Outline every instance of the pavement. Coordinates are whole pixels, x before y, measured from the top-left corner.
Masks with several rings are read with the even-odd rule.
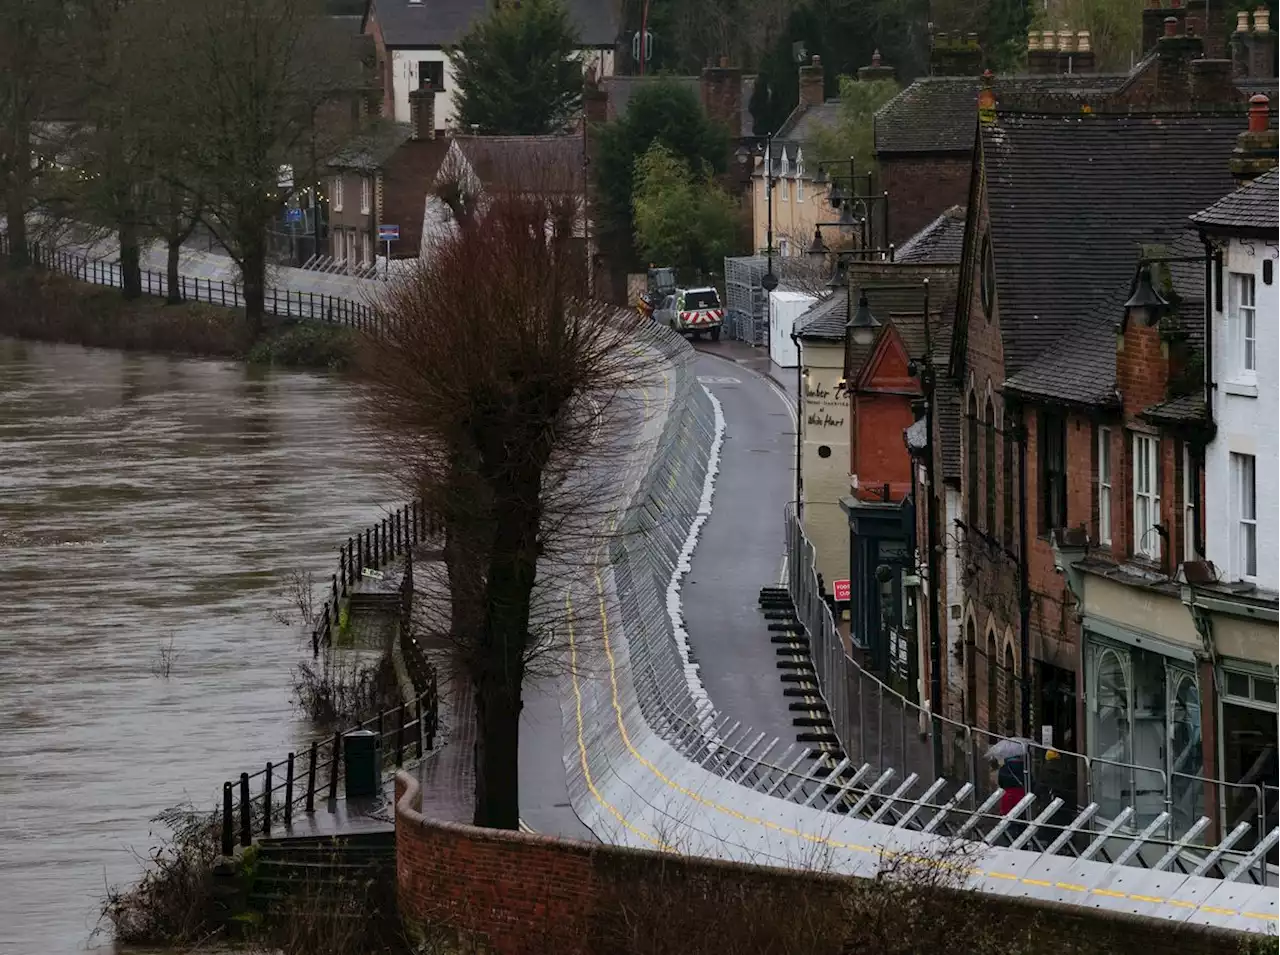
[[[768,359],[739,351],[760,352],[740,343],[717,343],[698,347],[697,375],[721,403],[727,427],[710,515],[702,530],[683,589],[684,614],[689,637],[706,691],[720,713],[766,734],[766,741],[779,737],[778,753],[797,740],[776,662],[777,654],[758,604],[760,588],[782,581],[785,544],[783,512],[794,491],[795,403],[769,369]]]

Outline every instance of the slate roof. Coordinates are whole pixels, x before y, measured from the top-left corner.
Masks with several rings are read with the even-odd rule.
[[[945,210],[940,216],[909,239],[896,251],[895,261],[923,263],[960,264],[962,256],[966,211],[964,207],[958,205]]]
[[[547,190],[581,195],[585,188],[585,152],[583,136],[578,135],[558,136],[475,136],[457,137],[453,140],[482,184],[507,188]]]
[[[973,147],[977,118],[977,99],[982,82],[980,77],[935,77],[918,78],[876,112],[874,133],[876,153],[950,152],[969,153]],[[1013,108],[1030,99],[1081,102],[1119,87],[1127,78],[1127,74],[1073,74],[996,77],[993,86],[999,108]]]
[[[1072,400],[1097,400],[1114,391],[1114,339],[1106,346],[1134,278],[1141,243],[1170,242],[1190,214],[1230,188],[1229,158],[1243,123],[1243,110],[1211,114],[1188,113],[1054,116],[1002,113],[995,124],[983,127],[983,153],[988,191],[987,197],[1006,372],[1014,389]]]
[[[812,340],[844,341],[849,312],[849,296],[843,288],[815,303],[796,320],[796,331],[800,337]],[[914,289],[883,289],[874,287],[879,283],[888,283],[891,279],[877,278],[868,282],[866,293],[871,311],[882,323],[889,321],[919,324],[919,311],[922,304],[920,292]],[[954,303],[955,281],[930,275],[931,312],[949,314],[946,303]],[[858,351],[850,351],[847,367],[858,368],[872,346],[866,346]],[[855,274],[852,303],[856,309],[860,286]],[[922,329],[920,342],[913,340],[908,345],[923,350]],[[935,355],[941,355],[945,361],[946,351],[939,352],[935,341]],[[937,319],[931,327],[936,330],[941,326]],[[903,283],[911,280],[904,276]],[[950,328],[946,336],[949,343]]]
[[[372,0],[366,16],[377,21],[387,48],[439,48],[456,44],[466,33],[474,21],[483,16],[490,7],[488,0]],[[614,47],[620,31],[617,3],[612,0],[567,0],[570,17],[577,28],[583,47]]]
[[[795,176],[795,160],[797,152],[810,145],[818,130],[831,128],[839,120],[839,99],[830,99],[820,105],[808,106],[798,105],[788,117],[773,138],[771,155],[774,177],[782,177],[782,157],[784,149],[790,164],[789,176]],[[806,167],[804,180],[821,181],[824,177],[815,161],[810,161]],[[760,162],[753,173],[754,176],[763,176],[765,172],[764,163]]]
[[[1255,235],[1260,234],[1276,235],[1280,228],[1280,176],[1274,168],[1252,182],[1238,189],[1190,217],[1193,223],[1207,231]]]
[[[1203,390],[1193,394],[1174,398],[1147,408],[1141,416],[1155,423],[1176,423],[1207,420],[1207,412]]]
[[[372,172],[381,169],[400,146],[409,140],[413,133],[413,125],[408,123],[380,123],[344,145],[327,162],[328,168]]]

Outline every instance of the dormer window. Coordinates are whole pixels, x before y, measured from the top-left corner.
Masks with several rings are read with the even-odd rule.
[[[802,155],[802,151],[798,150],[796,160],[796,171],[795,175],[796,181],[796,197],[797,201],[801,202],[805,201],[804,170],[804,164]]]

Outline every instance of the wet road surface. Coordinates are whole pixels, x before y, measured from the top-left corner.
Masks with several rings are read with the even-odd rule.
[[[184,799],[212,809],[223,780],[293,749],[304,731],[290,702],[292,668],[308,649],[299,632],[274,618],[289,605],[282,591],[291,571],[311,571],[327,583],[341,537],[384,513],[399,492],[381,471],[349,386],[325,376],[256,370],[234,363],[174,359],[0,339],[0,737],[0,953],[61,955],[108,942],[90,940],[106,885],[127,885],[139,874],[137,857],[156,844],[148,819]]]

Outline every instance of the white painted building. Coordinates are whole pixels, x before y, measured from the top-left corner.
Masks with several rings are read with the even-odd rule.
[[[363,32],[373,37],[384,90],[383,115],[399,122],[411,122],[409,94],[429,84],[436,91],[435,118],[437,131],[453,130],[456,119],[455,103],[456,79],[449,49],[463,38],[474,22],[490,11],[490,0],[451,0],[447,4],[428,0],[370,0],[364,19]],[[598,77],[609,76],[614,73],[614,55],[619,29],[613,5],[595,0],[570,0],[568,8],[581,37],[584,69],[594,69]]]

